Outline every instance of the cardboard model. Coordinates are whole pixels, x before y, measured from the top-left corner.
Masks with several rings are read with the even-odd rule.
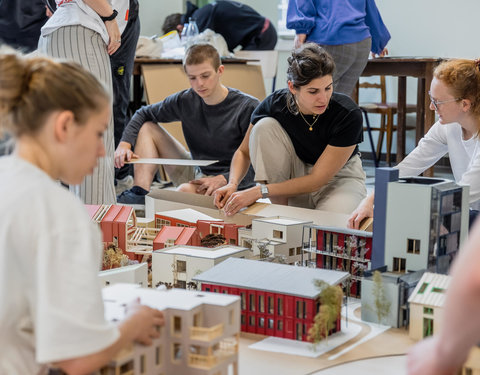
[[[106,319],[113,321],[123,320],[125,313],[125,305],[136,298],[140,298],[141,303],[163,311],[166,325],[158,328],[162,337],[155,339],[151,347],[135,344],[121,352],[108,366],[101,370],[101,374],[135,374],[156,375],[161,374],[238,375],[238,359],[239,321],[240,302],[238,296],[223,295],[174,289],[166,291],[142,288],[133,284],[118,284],[103,289]]]

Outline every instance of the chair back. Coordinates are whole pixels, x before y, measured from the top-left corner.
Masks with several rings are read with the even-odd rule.
[[[357,81],[356,89],[355,92],[354,96],[356,100],[357,103],[359,103],[359,91],[361,88],[364,89],[379,89],[380,91],[381,99],[381,103],[387,103],[386,93],[386,89],[385,76],[380,76],[380,81],[379,83],[375,82],[363,81],[361,82]]]

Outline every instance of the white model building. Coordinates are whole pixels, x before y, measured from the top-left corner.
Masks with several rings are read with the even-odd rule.
[[[384,247],[384,263],[380,262],[378,266],[386,264],[389,271],[404,273],[424,269],[437,273],[446,274],[455,255],[468,232],[468,225],[469,195],[467,186],[461,186],[450,180],[417,177],[411,177],[388,183],[388,190],[386,200],[386,219],[383,223],[385,236]],[[375,238],[381,230],[382,220],[374,220],[374,255],[380,255],[382,248],[376,248]],[[372,259],[372,268],[375,268],[376,259]],[[375,207],[379,204],[376,200]]]
[[[214,293],[198,292],[175,289],[164,291],[142,288],[133,284],[117,284],[103,289],[103,295],[105,306],[105,315],[108,320],[115,321],[123,319],[125,314],[125,305],[136,298],[140,298],[141,303],[163,311],[166,326],[160,327],[161,336],[151,346],[133,345],[120,353],[111,363],[99,372],[103,375],[132,374],[153,375],[181,374],[186,375],[238,375],[238,345],[240,326],[240,297]]]
[[[293,264],[302,260],[302,242],[303,226],[313,222],[298,219],[276,216],[277,217],[260,218],[252,220],[252,229],[242,228],[238,229],[239,245],[249,247],[253,250],[253,255],[263,258],[281,258],[286,264]]]
[[[436,331],[441,324],[443,306],[445,301],[445,295],[451,280],[451,276],[426,272],[418,283],[408,301],[410,305],[410,320],[409,335],[412,339],[419,340],[432,335]]]
[[[116,268],[102,271],[99,272],[99,279],[101,287],[103,287],[119,283],[128,283],[137,284],[143,287],[148,287],[148,263],[139,263],[135,264]]]
[[[154,287],[160,283],[169,284],[179,288],[187,288],[192,281],[193,277],[209,269],[227,259],[231,257],[244,258],[250,257],[251,252],[248,248],[230,245],[218,246],[220,247],[211,248],[188,246],[174,246],[167,249],[157,250],[153,252],[152,259],[152,286]]]

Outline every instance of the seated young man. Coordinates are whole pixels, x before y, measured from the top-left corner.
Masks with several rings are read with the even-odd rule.
[[[217,51],[213,46],[206,44],[192,45],[186,52],[183,66],[191,85],[190,89],[184,90],[170,96],[161,102],[142,107],[135,114],[123,132],[122,138],[115,152],[115,167],[120,168],[133,157],[152,158],[173,158],[211,160],[220,160],[209,166],[199,168],[178,166],[165,166],[165,170],[179,191],[208,195],[212,195],[215,190],[227,184],[230,165],[234,153],[240,144],[249,126],[251,114],[259,103],[257,99],[234,89],[223,86],[220,79],[224,69]],[[117,203],[134,204],[143,204],[158,167],[150,164],[134,164],[134,186],[117,197]],[[190,153],[162,127],[156,123],[181,121],[184,135]],[[254,186],[252,167],[239,185],[239,190]]]

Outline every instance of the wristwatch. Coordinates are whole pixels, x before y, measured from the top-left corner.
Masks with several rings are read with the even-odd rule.
[[[260,184],[260,190],[262,195],[262,199],[263,197],[264,199],[268,197],[269,196],[269,192],[268,187],[264,184]]]
[[[113,13],[109,16],[108,17],[104,17],[100,16],[100,17],[103,22],[110,21],[114,20],[117,16],[118,14],[117,10],[113,9]]]

